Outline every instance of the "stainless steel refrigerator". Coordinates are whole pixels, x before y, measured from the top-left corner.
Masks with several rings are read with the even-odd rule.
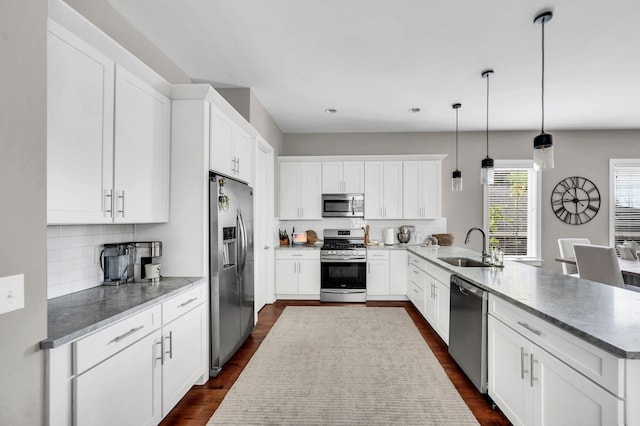
[[[250,334],[254,325],[253,207],[253,189],[247,185],[230,178],[210,173],[210,299],[211,303],[210,322],[211,337],[210,342],[210,376],[216,376],[223,366],[244,342]]]

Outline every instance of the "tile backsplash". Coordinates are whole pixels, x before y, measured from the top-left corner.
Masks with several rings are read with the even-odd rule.
[[[68,294],[100,285],[103,278],[99,257],[105,243],[112,243],[132,241],[134,237],[134,225],[119,225],[108,224],[104,225],[47,226],[47,295],[48,299]]]
[[[383,241],[382,234],[384,228],[391,227],[395,229],[394,235],[398,233],[398,228],[403,225],[414,226],[415,230],[416,243],[423,243],[428,235],[436,233],[446,233],[446,218],[427,220],[372,220],[341,218],[327,218],[320,220],[281,220],[277,226],[281,229],[286,229],[290,235],[294,226],[299,231],[314,230],[321,240],[324,229],[355,229],[370,226],[370,239],[373,240]],[[398,243],[396,235],[395,242]]]

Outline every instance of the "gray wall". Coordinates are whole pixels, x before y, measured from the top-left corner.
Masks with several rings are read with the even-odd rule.
[[[555,148],[555,168],[542,173],[542,246],[543,268],[560,271],[562,267],[553,259],[558,256],[557,237],[588,237],[596,244],[608,244],[609,216],[609,158],[640,158],[640,131],[567,131],[553,132]],[[479,182],[480,163],[486,152],[484,132],[464,132],[459,135],[459,169],[463,172],[464,192],[454,193],[450,191],[450,174],[455,168],[455,137],[453,133],[398,133],[322,134],[285,134],[283,155],[291,156],[308,155],[419,154],[443,153],[448,155],[443,162],[443,215],[447,217],[448,231],[454,234],[456,245],[462,245],[467,230],[473,226],[482,226],[483,190]],[[565,224],[556,218],[550,207],[550,198],[553,187],[563,178],[576,175],[587,177],[597,185],[602,195],[602,207],[594,219],[586,224],[577,226]],[[495,159],[532,159],[532,141],[537,132],[490,132],[490,156]],[[475,235],[469,247],[480,250],[480,239]]]
[[[46,285],[46,34],[47,0],[4,1],[0,9],[0,50],[3,54],[0,70],[0,100],[0,196],[2,207],[0,211],[0,276],[25,274],[25,309],[0,315],[0,425],[38,425],[43,423],[43,381],[44,375],[43,352],[38,349],[38,342],[45,338],[47,330]]]
[[[69,5],[108,35],[168,81],[173,84],[186,83],[191,83],[191,78],[170,59],[117,11],[113,7],[107,0],[63,0]]]
[[[217,90],[233,107],[237,111],[253,126],[274,149],[276,158],[282,152],[283,148],[284,135],[252,90],[248,88],[217,88]]]

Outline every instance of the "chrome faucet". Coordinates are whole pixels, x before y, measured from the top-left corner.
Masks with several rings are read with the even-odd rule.
[[[483,240],[482,247],[482,259],[483,261],[489,259],[489,255],[487,253],[487,246],[486,235],[485,231],[481,228],[477,227],[473,227],[467,232],[465,240],[465,244],[469,244],[470,236],[471,232],[475,230],[479,231],[482,235]]]

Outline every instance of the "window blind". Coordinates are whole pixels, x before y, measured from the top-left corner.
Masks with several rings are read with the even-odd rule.
[[[616,165],[614,169],[615,185],[615,201],[614,240],[616,245],[621,243],[625,240],[631,240],[640,241],[640,165]]]
[[[527,169],[496,168],[494,172],[494,184],[488,187],[488,213],[489,221],[488,225],[490,246],[499,246],[506,256],[527,256],[528,247],[529,217],[529,180],[530,174]]]

